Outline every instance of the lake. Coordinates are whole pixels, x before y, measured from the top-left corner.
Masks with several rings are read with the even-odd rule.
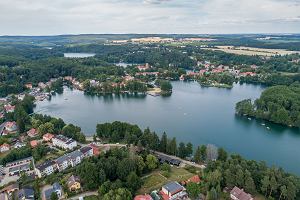
[[[192,82],[179,82],[173,82],[173,94],[169,97],[156,97],[141,95],[130,95],[126,94],[122,95],[94,96],[84,95],[83,91],[73,90],[66,88],[63,94],[52,97],[51,101],[44,101],[37,104],[35,111],[64,119],[67,123],[73,123],[81,127],[83,131],[86,135],[92,135],[95,131],[96,123],[112,122],[117,120],[124,121],[140,125],[143,128],[149,127],[160,135],[165,130],[170,137],[176,136],[177,141],[191,142],[195,145],[206,144],[213,144],[219,147],[223,147],[228,151],[234,153],[238,153],[248,159],[263,160],[268,164],[282,167],[288,171],[300,175],[300,133],[299,129],[294,129],[242,117],[235,116],[235,103],[246,98],[250,98],[254,99],[259,97],[264,88],[257,85],[237,84],[231,89],[211,88],[201,87],[198,83]],[[267,126],[261,126],[263,122]],[[270,127],[270,131],[265,127]]]
[[[96,55],[93,53],[64,53],[64,57],[69,58],[83,58],[92,57]]]

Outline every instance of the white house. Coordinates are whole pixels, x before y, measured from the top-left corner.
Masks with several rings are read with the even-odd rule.
[[[66,137],[62,135],[58,135],[53,138],[52,137],[52,141],[53,145],[61,148],[70,150],[74,149],[77,145],[77,142],[71,138]]]
[[[56,168],[56,164],[55,161],[47,161],[42,164],[37,166],[36,165],[35,171],[36,175],[40,178],[43,176],[49,175],[55,172]]]

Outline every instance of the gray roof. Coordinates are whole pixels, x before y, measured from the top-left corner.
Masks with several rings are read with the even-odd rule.
[[[80,148],[80,151],[84,154],[93,149],[91,148],[93,147],[88,146],[87,146]]]
[[[63,162],[68,160],[68,156],[66,155],[64,155],[56,159],[56,162],[59,164],[63,163]]]
[[[62,188],[58,182],[55,182],[52,186],[52,187],[44,191],[44,192],[46,199],[50,199],[52,193],[56,193],[57,189],[58,190],[62,191]]]
[[[60,190],[61,192],[62,188],[61,185],[57,182],[56,181],[53,185],[53,188],[55,191]]]
[[[33,162],[33,157],[31,157],[33,156],[29,157],[17,160],[12,162],[6,163],[6,166],[11,164],[20,162],[31,159]]]
[[[68,160],[71,159],[76,159],[77,157],[81,157],[83,156],[83,152],[82,154],[79,150],[75,150],[77,151],[74,151],[68,154],[66,154],[56,159],[56,162],[59,164],[63,163],[63,162]]]
[[[52,187],[48,189],[44,191],[44,192],[46,199],[50,199],[51,195],[51,194],[55,192],[53,188]]]
[[[56,163],[55,162],[51,160],[52,161],[46,161],[43,163],[37,166],[36,168],[40,170],[41,171],[43,171],[50,166],[52,166]]]
[[[71,143],[76,141],[71,138],[69,138],[63,135],[56,135],[55,138],[62,141],[67,144],[70,144]]]
[[[34,200],[34,190],[30,188],[24,188],[18,191],[18,197],[19,199],[23,199],[25,196],[25,200],[26,199]]]
[[[16,166],[13,166],[9,168],[9,173],[13,172],[26,170],[30,169],[30,164],[28,163],[20,165]]]
[[[183,190],[184,189],[183,186],[182,186],[177,182],[173,181],[175,182],[171,182],[163,186],[163,188],[165,188],[169,193],[174,194],[178,192]]]
[[[78,157],[82,157],[83,155],[83,153],[81,151],[77,150],[75,151],[74,151],[68,154],[68,158],[69,157],[72,159],[74,159]]]

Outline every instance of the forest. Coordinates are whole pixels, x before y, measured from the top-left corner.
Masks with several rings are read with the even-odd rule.
[[[237,186],[245,189],[245,191],[254,194],[261,194],[270,199],[296,199],[300,197],[300,178],[285,172],[280,168],[270,168],[263,162],[259,162],[251,160],[247,160],[238,155],[227,153],[224,149],[215,147],[214,145],[202,145],[195,148],[194,149],[191,143],[186,144],[182,142],[178,144],[175,138],[168,138],[167,134],[165,133],[160,137],[148,128],[143,131],[136,125],[116,121],[112,123],[97,124],[97,136],[111,142],[124,142],[128,144],[133,144],[151,150],[155,150],[169,154],[178,156],[185,159],[191,156],[193,156],[195,163],[206,163],[207,167],[201,175],[201,179],[205,180],[203,184],[193,189],[204,194],[210,199],[220,199],[223,189],[227,187],[230,188]]]
[[[261,95],[258,99],[253,102],[249,99],[241,101],[236,104],[236,113],[239,115],[244,115],[254,117],[260,119],[267,120],[276,123],[288,126],[300,127],[300,83],[295,83],[288,86],[274,86],[266,89]]]

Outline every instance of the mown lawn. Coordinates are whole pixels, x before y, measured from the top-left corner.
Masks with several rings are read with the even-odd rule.
[[[167,183],[172,181],[176,181],[180,182],[189,178],[195,175],[189,172],[183,168],[172,167],[171,170],[169,178],[162,175],[162,171],[158,170],[153,172],[142,179],[143,180],[143,184],[141,188],[138,192],[140,194],[150,193],[151,191],[160,189],[163,185]]]

